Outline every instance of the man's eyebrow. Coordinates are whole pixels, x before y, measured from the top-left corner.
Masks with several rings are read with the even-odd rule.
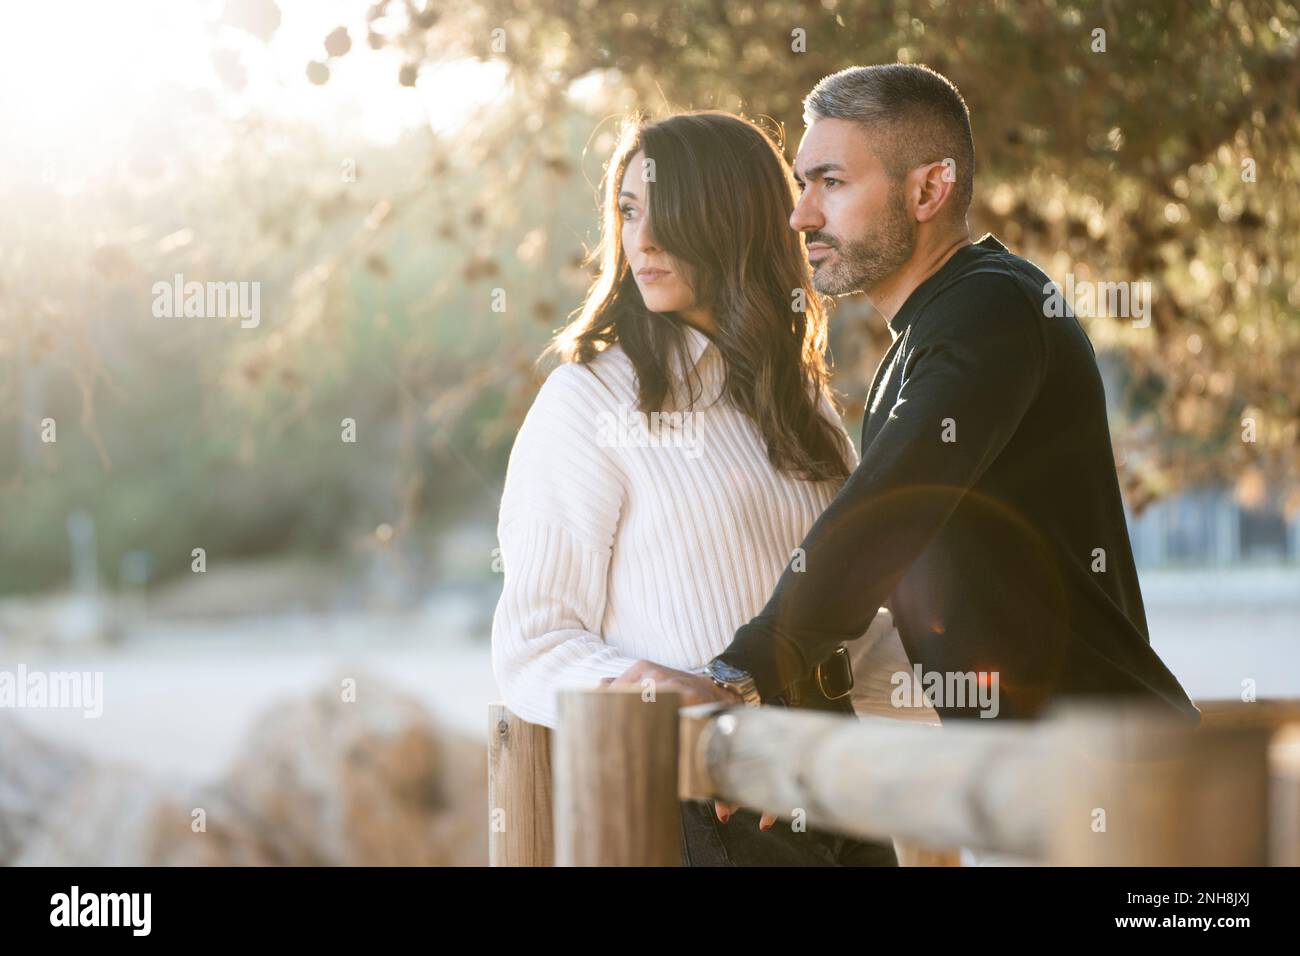
[[[846,168],[840,164],[832,162],[824,162],[811,167],[806,170],[801,177],[797,170],[793,172],[796,180],[802,183],[806,180],[813,180],[821,178],[825,173],[833,171],[842,171]]]

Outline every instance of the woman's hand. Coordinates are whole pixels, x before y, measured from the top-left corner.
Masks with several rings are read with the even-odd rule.
[[[646,680],[652,681],[656,691],[661,689],[678,693],[683,706],[714,702],[733,704],[744,704],[744,699],[737,694],[720,686],[707,676],[672,669],[651,661],[642,660],[633,665],[617,678],[603,678],[600,686],[639,686]],[[731,816],[739,807],[722,801],[715,801],[715,811],[721,823],[726,824]],[[768,831],[778,818],[775,813],[763,812],[758,826],[761,831]]]
[[[715,811],[720,821],[726,825],[729,818],[736,810],[740,809],[737,805],[726,803],[722,801],[715,801]],[[768,812],[762,812],[759,823],[759,830],[765,832],[773,826],[777,819],[777,814]]]
[[[680,695],[682,706],[710,703],[744,704],[744,700],[739,695],[720,686],[709,677],[669,668],[651,661],[642,660],[630,667],[617,678],[603,678],[600,686],[640,686],[647,680],[652,681],[654,690],[672,691]]]

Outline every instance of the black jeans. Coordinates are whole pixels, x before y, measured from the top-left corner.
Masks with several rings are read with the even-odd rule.
[[[792,822],[780,819],[765,833],[758,829],[760,813],[743,808],[736,811],[725,825],[718,820],[711,801],[686,801],[681,804],[682,855],[684,866],[899,866],[892,842],[877,843],[808,828],[803,832],[793,831]]]
[[[738,809],[725,824],[718,820],[712,801],[692,801],[681,802],[682,857],[685,866],[874,866],[897,867],[898,862],[892,841],[877,842],[844,836],[809,827],[802,831],[794,831],[791,821],[778,819],[766,833],[757,829],[761,813],[745,808]],[[833,712],[846,716],[855,716],[849,697],[830,702],[817,694],[806,692],[796,704],[799,708]],[[787,705],[779,696],[772,703],[778,706]]]

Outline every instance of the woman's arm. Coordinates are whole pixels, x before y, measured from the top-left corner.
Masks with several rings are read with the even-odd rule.
[[[625,493],[622,473],[610,450],[598,441],[600,417],[611,398],[588,368],[563,364],[549,376],[524,421],[511,452],[498,522],[498,538],[506,579],[493,621],[492,654],[494,672],[507,707],[527,721],[555,727],[558,689],[596,687],[603,677],[616,677],[637,662],[604,642],[599,633],[605,610],[607,573]]]

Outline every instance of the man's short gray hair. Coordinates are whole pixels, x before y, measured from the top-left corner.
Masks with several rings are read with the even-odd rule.
[[[968,108],[959,91],[946,77],[923,65],[888,64],[848,68],[823,78],[804,100],[804,121],[810,124],[821,117],[856,121],[872,133],[878,155],[889,174],[897,179],[919,165],[951,159],[954,164],[955,188],[950,207],[960,220],[964,221],[971,202],[975,162]]]

